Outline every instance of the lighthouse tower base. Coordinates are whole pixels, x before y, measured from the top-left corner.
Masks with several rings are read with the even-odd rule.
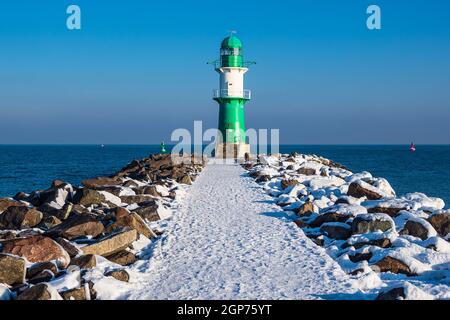
[[[250,154],[250,144],[242,143],[220,143],[216,145],[215,153],[215,157],[223,159],[224,158],[236,158],[234,159],[244,158],[246,153]]]

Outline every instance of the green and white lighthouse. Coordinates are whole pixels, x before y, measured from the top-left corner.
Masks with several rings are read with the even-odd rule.
[[[222,136],[218,135],[215,153],[216,157],[221,158],[228,157],[239,158],[244,157],[245,153],[250,153],[250,145],[246,142],[244,115],[244,105],[251,99],[251,91],[244,88],[244,75],[248,70],[247,66],[254,62],[244,62],[243,57],[243,50],[242,43],[235,35],[231,34],[222,41],[220,51],[220,59],[214,62],[215,69],[219,74],[219,89],[213,91],[213,99],[219,103],[219,114],[218,129]]]

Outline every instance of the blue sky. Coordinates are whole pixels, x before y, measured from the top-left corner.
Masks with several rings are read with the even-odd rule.
[[[3,1],[0,5],[0,143],[158,143],[162,140],[168,141],[174,128],[192,128],[194,120],[203,120],[205,128],[216,127],[218,106],[211,98],[212,90],[218,87],[218,76],[206,62],[217,58],[220,42],[230,29],[236,30],[244,45],[246,59],[258,61],[246,75],[246,88],[253,90],[253,100],[246,105],[246,124],[248,128],[280,128],[281,143],[317,144],[428,143],[450,143],[450,2],[446,0],[420,1],[345,0],[325,1],[240,1],[228,8],[211,1],[97,1],[79,0],[17,1]],[[66,30],[66,7],[71,4],[80,5],[82,12],[82,31]],[[366,27],[366,8],[371,4],[380,5],[382,12],[382,31],[369,31]]]

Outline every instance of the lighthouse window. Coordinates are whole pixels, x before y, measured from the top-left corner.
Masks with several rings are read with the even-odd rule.
[[[221,55],[227,56],[234,55],[240,55],[240,48],[231,48],[229,49],[221,49]]]

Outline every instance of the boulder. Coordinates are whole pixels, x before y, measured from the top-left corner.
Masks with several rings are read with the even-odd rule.
[[[160,220],[160,218],[158,212],[158,208],[159,208],[158,204],[154,201],[151,201],[144,203],[138,208],[132,211],[138,214],[139,216],[148,221],[156,221]]]
[[[144,235],[145,237],[150,238],[156,237],[152,230],[148,227],[144,221],[137,213],[134,212],[130,214],[119,218],[111,225],[106,229],[107,232],[111,232],[119,228],[124,227],[128,227],[136,230],[140,234]]]
[[[383,195],[375,190],[377,189],[373,187],[369,184],[362,181],[356,181],[358,182],[353,182],[349,185],[347,193],[350,196],[357,198],[367,197],[367,199],[371,200],[375,200],[383,198]]]
[[[376,207],[368,208],[368,213],[384,213],[394,218],[398,216],[400,211],[407,210],[407,208],[397,207],[384,207],[378,206]]]
[[[121,200],[117,197],[109,192],[90,189],[80,189],[75,195],[73,200],[75,204],[80,204],[84,206],[88,207],[92,205],[100,205],[105,204],[111,207],[115,207],[121,205]]]
[[[154,197],[150,195],[145,194],[141,194],[142,195],[140,195],[120,196],[121,202],[127,204],[131,204],[138,203],[138,204],[146,202],[153,201],[154,199]]]
[[[317,216],[310,224],[310,227],[314,228],[319,227],[324,223],[335,222],[340,222],[342,223],[348,220],[349,216],[342,214],[341,214],[334,212],[328,212],[330,213],[325,213]]]
[[[110,260],[112,262],[119,264],[123,266],[127,266],[132,264],[136,262],[138,260],[135,254],[126,250],[122,250],[111,255],[106,256],[106,259]]]
[[[11,240],[4,244],[2,251],[4,253],[12,254],[26,258],[30,262],[36,263],[41,262],[55,261],[60,268],[66,268],[70,261],[70,258],[68,254],[60,245],[50,238],[40,235],[36,235],[30,237]]]
[[[96,178],[83,180],[81,183],[87,188],[93,189],[100,188],[107,186],[117,186],[122,184],[122,181],[119,180],[114,178],[104,177],[98,177]]]
[[[376,300],[397,300],[404,299],[406,298],[405,289],[404,287],[395,287],[387,290],[383,290],[379,293],[375,299]]]
[[[307,216],[313,213],[314,211],[314,207],[313,203],[308,201],[301,205],[299,208],[293,209],[293,213],[294,212],[299,216]]]
[[[430,236],[434,236],[436,234],[430,234],[430,228],[432,228],[424,219],[423,221],[424,223],[414,220],[408,220],[404,226],[404,227],[399,233],[402,235],[409,235],[420,238],[421,240],[425,240],[429,238]],[[423,224],[426,223],[429,225],[429,229]]]
[[[86,246],[81,249],[86,254],[94,254],[103,256],[107,256],[119,251],[126,249],[129,246],[135,241],[137,240],[137,231],[133,229],[129,230],[125,230],[115,234],[108,236],[97,242]]]
[[[412,272],[408,265],[407,265],[403,262],[395,258],[393,258],[389,256],[386,256],[380,260],[371,267],[376,271],[385,272],[391,272],[397,274],[404,274],[408,276],[415,276],[416,274]]]
[[[90,296],[87,291],[84,285],[83,287],[71,289],[60,293],[60,294],[64,300],[89,300],[88,297]]]
[[[348,239],[351,235],[351,227],[348,225],[344,223],[336,222],[331,222],[327,223],[321,224],[320,231],[324,233],[330,238],[338,240],[343,240]]]
[[[450,234],[450,214],[446,213],[438,213],[431,215],[428,219],[428,221],[434,228],[438,233],[440,236],[445,237],[449,232]]]
[[[360,234],[378,231],[384,232],[390,230],[394,228],[394,223],[390,217],[385,214],[380,213],[376,214],[362,214],[358,215],[353,219],[352,226],[352,234]]]
[[[141,193],[143,194],[150,195],[154,197],[161,197],[161,195],[157,190],[156,186],[154,185],[150,186],[149,186],[142,188]]]
[[[293,179],[282,179],[281,182],[281,186],[282,190],[283,190],[291,186],[294,186],[298,184],[299,182],[297,180]]]
[[[104,227],[102,223],[98,221],[94,215],[84,215],[80,216],[74,215],[62,223],[47,231],[46,234],[53,237],[62,237],[70,240],[86,236],[91,236],[95,238],[99,235],[104,232]]]
[[[128,282],[130,277],[127,271],[122,269],[120,270],[113,270],[105,273],[104,275],[106,276],[110,276],[120,281],[127,282]]]
[[[62,207],[67,201],[72,199],[73,191],[73,187],[69,184],[64,182],[56,186],[38,193],[38,201],[33,205],[41,205],[45,203],[48,203],[54,206]]]
[[[11,199],[9,198],[0,198],[0,215],[7,209],[12,206],[26,206],[25,204]]]
[[[0,216],[0,228],[13,229],[19,229],[30,228],[34,227],[40,223],[43,217],[42,212],[23,206],[9,206]]]
[[[82,253],[82,251],[76,246],[69,241],[63,238],[57,238],[55,239],[54,239],[58,244],[62,246],[65,251],[69,254],[70,258],[72,258]]]
[[[42,229],[50,229],[60,224],[61,224],[61,220],[59,219],[55,216],[48,216],[44,217],[38,226]]]
[[[128,209],[121,207],[116,207],[118,208],[114,208],[112,212],[113,212],[116,219],[119,219],[130,214],[130,211]]]
[[[54,274],[49,270],[44,270],[42,271],[34,276],[34,277],[28,279],[28,283],[32,284],[36,284],[44,282],[48,282],[52,280],[54,276]]]
[[[342,247],[342,248],[346,248],[352,246],[356,249],[360,249],[364,246],[376,246],[382,248],[387,248],[391,246],[391,242],[390,239],[386,238],[379,238],[381,239],[364,240],[351,244],[347,241]]]
[[[26,262],[23,258],[16,256],[5,254],[0,254],[0,283],[4,283],[8,285],[21,284],[25,282],[26,266]]]
[[[192,184],[192,180],[190,176],[189,175],[185,175],[183,176],[178,179],[177,180],[178,183],[190,185]]]
[[[24,290],[21,294],[18,295],[17,300],[51,300],[52,298],[52,294],[47,284],[38,284]]]
[[[48,270],[57,275],[58,271],[56,264],[50,261],[45,262],[37,263],[36,263],[29,267],[26,272],[26,277],[29,279],[33,278],[42,272],[46,270]]]
[[[95,255],[93,254],[85,254],[87,255],[82,255],[71,259],[70,264],[70,265],[74,265],[79,267],[81,269],[91,269],[96,267],[97,265],[97,260]]]
[[[295,221],[294,219],[294,223],[300,228],[303,228],[308,227],[308,224],[303,221],[300,219],[296,219]]]
[[[53,216],[61,220],[63,220],[67,219],[72,211],[73,207],[72,203],[68,202],[63,205],[64,206],[59,206],[55,204],[44,203],[39,207],[39,211],[43,212],[44,213],[44,217],[47,216]]]
[[[354,262],[352,263],[357,263],[363,261],[367,261],[371,259],[373,255],[372,252],[367,252],[365,253],[358,253],[352,254],[348,256],[350,261]]]
[[[297,173],[305,175],[316,175],[316,169],[314,168],[302,167],[297,170]]]

